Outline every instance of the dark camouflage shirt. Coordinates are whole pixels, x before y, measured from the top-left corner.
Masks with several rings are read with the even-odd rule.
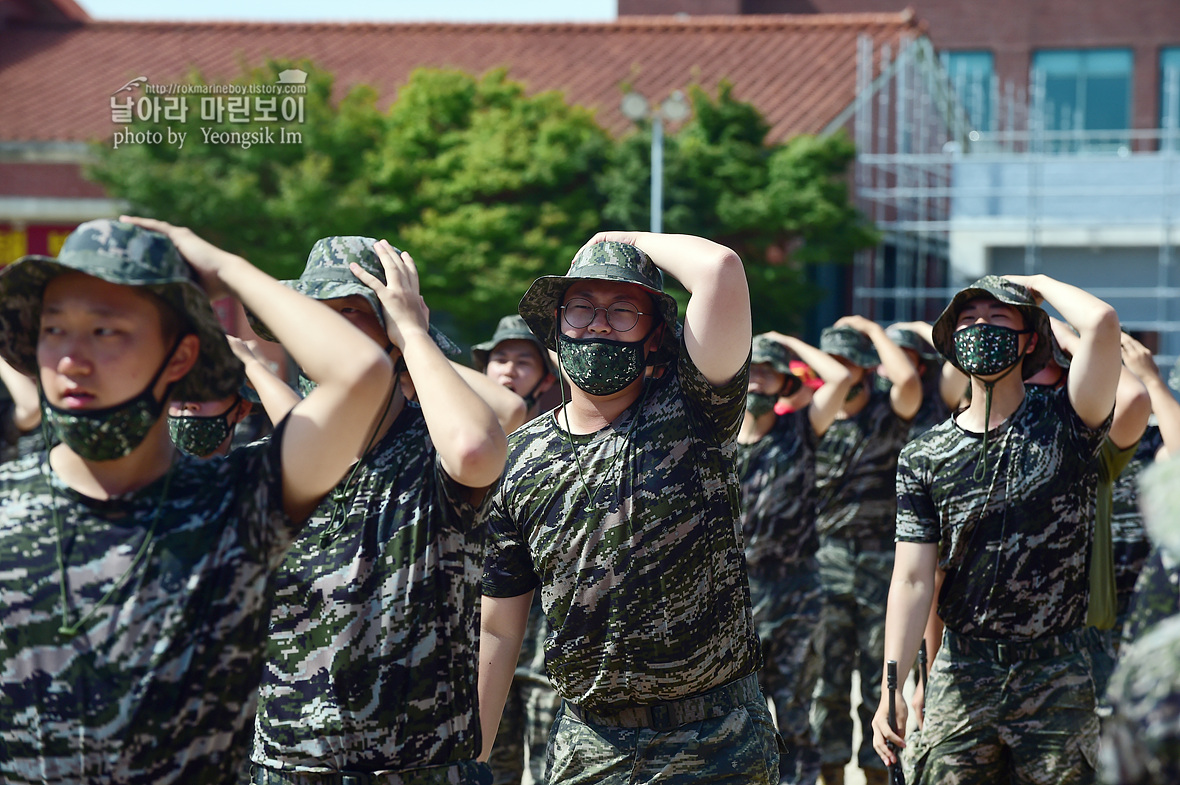
[[[972,479],[984,435],[965,431],[952,418],[904,447],[897,472],[897,540],[939,544],[939,566],[947,572],[938,602],[938,612],[950,630],[977,637],[1026,639],[1066,632],[1085,624],[1088,600],[1088,570],[1095,510],[1097,474],[1095,458],[1109,429],[1109,419],[1100,428],[1090,429],[1077,417],[1064,388],[1043,397],[1044,406],[1029,394],[1010,418],[989,433],[985,475],[981,483]]]
[[[912,440],[949,418],[952,413],[942,397],[941,390],[941,373],[937,371],[931,371],[922,379],[923,397],[918,411],[911,422],[906,441]]]
[[[278,574],[252,759],[267,766],[300,771],[385,771],[446,764],[477,757],[481,744],[476,693],[478,612],[476,607],[484,557],[481,527],[468,490],[445,474],[419,408],[407,405],[383,439],[368,452],[348,487],[344,528],[322,541],[335,507],[330,493],[290,552]]]
[[[738,470],[742,496],[742,520],[747,564],[754,567],[768,562],[778,563],[814,555],[819,547],[815,526],[815,446],[817,441],[807,408],[777,417],[772,430],[754,444],[738,444]]]
[[[1132,643],[1165,618],[1180,613],[1180,562],[1158,547],[1153,547],[1138,577],[1129,605],[1123,631],[1123,644]]]
[[[220,783],[229,781],[243,764],[263,658],[269,603],[269,579],[297,531],[283,513],[278,439],[209,462],[180,456],[169,480],[161,478],[141,489],[103,502],[85,497],[61,483],[37,454],[0,467],[0,781],[7,783],[58,782],[127,783]],[[158,510],[157,530],[144,560],[75,638],[67,639],[57,631],[62,619],[56,529],[50,510],[54,504],[60,515],[72,621],[91,611],[133,561]],[[167,499],[159,505],[167,481]]]
[[[1162,439],[1158,426],[1148,427],[1140,441],[1134,456],[1118,477],[1113,486],[1112,528],[1116,583],[1120,610],[1126,610],[1133,592],[1137,578],[1151,551],[1151,544],[1145,532],[1139,507],[1138,486],[1140,473],[1154,462],[1156,454],[1162,445]]]
[[[907,438],[910,425],[894,413],[887,390],[872,389],[868,402],[855,416],[834,421],[819,442],[816,451],[817,525],[821,536],[849,539],[872,538],[886,540],[893,537],[896,506],[894,486],[898,455]]]
[[[1112,714],[1102,722],[1103,734],[1098,768],[1101,782],[1123,785],[1173,785],[1180,782],[1180,616],[1172,616],[1162,622],[1134,645],[1124,649],[1107,691]]]
[[[760,663],[741,542],[739,491],[734,460],[736,435],[744,410],[748,367],[721,388],[713,388],[692,364],[682,344],[678,369],[648,383],[647,394],[608,426],[593,434],[569,436],[549,414],[536,419],[510,435],[508,465],[489,514],[490,549],[483,590],[490,596],[515,597],[539,585],[551,632],[546,644],[546,665],[555,688],[562,697],[593,710],[608,711],[683,698],[753,673]],[[583,476],[595,499],[589,504]]]
[[[27,455],[41,452],[44,448],[44,441],[40,427],[35,428],[30,431],[23,432],[18,429],[14,420],[14,405],[11,399],[0,398],[0,464]]]

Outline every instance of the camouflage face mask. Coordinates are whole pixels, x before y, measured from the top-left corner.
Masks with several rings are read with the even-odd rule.
[[[1031,330],[1015,330],[1001,325],[985,324],[976,324],[954,332],[953,339],[957,360],[964,371],[973,376],[987,376],[999,373],[1014,366],[1020,358],[1019,336]]]
[[[850,403],[860,395],[865,386],[864,380],[858,382],[851,387],[846,394],[845,403]]]
[[[69,410],[56,407],[50,403],[39,385],[43,424],[82,459],[98,462],[118,459],[128,455],[141,444],[160,416],[173,385],[169,385],[162,400],[155,400],[153,388],[175,351],[175,344],[143,391],[127,401],[100,410]]]
[[[557,346],[561,365],[572,382],[580,389],[591,395],[600,396],[612,395],[622,390],[639,378],[643,373],[646,365],[644,345],[654,330],[655,326],[642,338],[631,342],[610,341],[596,338],[586,339],[574,339],[559,333]]]
[[[778,396],[762,393],[748,392],[746,396],[746,411],[756,419],[772,411]]]
[[[189,455],[201,458],[211,456],[229,436],[234,428],[229,419],[236,410],[240,399],[235,399],[234,403],[223,414],[208,416],[168,416],[168,424],[170,437],[177,448]]]

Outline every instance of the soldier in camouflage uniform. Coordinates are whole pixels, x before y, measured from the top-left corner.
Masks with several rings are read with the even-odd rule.
[[[1112,712],[1104,723],[1099,758],[1100,780],[1108,785],[1170,785],[1180,781],[1180,610],[1175,603],[1174,586],[1171,612],[1132,643],[1124,647],[1107,694]],[[1142,482],[1143,513],[1146,525],[1158,551],[1172,564],[1180,562],[1180,527],[1178,523],[1176,490],[1180,466],[1172,460],[1144,471]]]
[[[958,409],[967,387],[967,377],[950,364],[943,361],[930,342],[932,326],[925,322],[907,322],[891,325],[885,333],[897,346],[903,350],[918,373],[922,383],[922,401],[917,414],[912,419],[907,441],[911,440],[950,417],[953,411]],[[887,369],[878,375],[882,381],[891,384],[886,377]]]
[[[523,782],[541,783],[545,781],[544,768],[549,732],[560,704],[560,698],[553,689],[544,667],[544,643],[548,630],[539,595],[535,593],[529,615],[528,623],[516,670],[496,735],[495,744],[488,762],[493,771],[493,785],[519,785]],[[474,368],[526,399],[529,419],[537,417],[541,405],[539,400],[556,382],[557,374],[546,348],[517,313],[501,318],[491,340],[474,346],[471,352]],[[526,746],[528,750],[529,779],[524,778]]]
[[[454,346],[428,324],[412,259],[383,240],[337,235],[316,242],[301,276],[287,285],[343,314],[402,369],[384,404],[370,408],[373,427],[359,462],[316,511],[277,574],[251,760],[253,783],[312,785],[355,781],[384,785],[490,782],[490,771],[475,760],[481,748],[477,704],[477,603],[483,564],[483,538],[478,506],[502,469],[507,444],[499,420],[472,385],[522,404],[518,397],[468,368],[465,378],[445,356]],[[411,386],[418,403],[406,400]]]
[[[743,534],[755,621],[761,641],[764,665],[759,675],[763,690],[773,701],[777,724],[788,750],[780,757],[779,782],[792,785],[814,785],[819,774],[820,756],[809,721],[811,698],[818,676],[818,632],[823,599],[816,556],[818,541],[815,525],[815,445],[833,421],[851,385],[851,373],[835,359],[791,336],[770,333],[754,337],[745,415],[738,437],[738,473],[741,484]],[[824,381],[808,405],[779,417],[773,410],[776,399],[792,397],[804,384],[791,370],[792,353],[804,358]]]
[[[898,505],[896,567],[890,589],[884,658],[911,667],[931,608],[936,569],[945,572],[937,609],[947,628],[930,675],[922,737],[905,753],[909,782],[930,785],[1007,782],[1070,785],[1093,782],[1098,730],[1090,655],[1093,638],[1086,624],[1090,557],[1096,494],[1094,463],[1110,425],[1119,375],[1109,373],[1119,362],[1119,323],[1113,308],[1084,291],[1043,276],[1001,278],[990,275],[958,293],[934,325],[934,343],[943,357],[971,375],[972,399],[968,409],[905,446],[896,474]],[[1042,367],[1051,348],[1048,316],[1037,304],[1043,296],[1080,334],[1066,386],[1033,400],[1022,381]],[[887,741],[903,747],[908,707],[899,695],[896,732],[889,727],[887,701],[882,700],[872,721],[874,747],[886,763],[897,760]]]
[[[1138,474],[1155,460],[1162,460],[1180,450],[1180,407],[1172,393],[1180,387],[1180,375],[1174,370],[1166,383],[1149,350],[1129,335],[1123,334],[1122,341],[1124,363],[1146,385],[1156,423],[1150,427],[1142,440],[1136,457],[1115,486],[1115,525],[1114,536],[1119,606],[1119,640],[1125,645],[1141,636],[1147,629],[1164,618],[1180,611],[1180,562],[1150,543],[1143,526],[1138,493]]]
[[[488,748],[515,666],[533,592],[538,586],[551,631],[545,645],[547,671],[564,701],[550,738],[547,768],[551,783],[777,783],[777,734],[756,677],[760,658],[742,549],[734,442],[744,411],[750,339],[749,295],[740,259],[728,249],[696,236],[605,232],[594,237],[576,256],[567,275],[540,277],[521,300],[520,311],[534,333],[556,352],[572,387],[569,402],[512,433],[505,476],[492,501],[481,642],[481,707]],[[691,293],[681,339],[675,300],[662,291],[661,271],[676,277]]]
[[[861,705],[858,710],[864,728],[879,697],[877,675],[883,638],[885,600],[893,563],[894,479],[897,458],[921,401],[921,380],[903,351],[889,339],[882,327],[860,316],[845,317],[821,334],[820,347],[851,370],[854,384],[834,422],[819,442],[816,453],[817,523],[820,540],[818,556],[825,596],[822,624],[822,672],[815,694],[812,721],[822,754],[825,785],[842,784],[844,768],[852,754],[852,670],[860,670]],[[884,783],[885,771],[865,737],[856,758],[870,784]],[[885,365],[892,384],[887,391],[876,388],[873,367]]]
[[[0,468],[0,779],[7,783],[224,783],[242,764],[261,665],[271,576],[308,513],[339,479],[362,445],[371,418],[357,414],[356,405],[375,406],[391,383],[391,364],[340,317],[283,287],[243,259],[215,248],[189,231],[155,220],[89,221],[70,234],[57,258],[26,256],[0,272],[0,354],[18,370],[39,378],[44,425],[60,444]],[[323,384],[277,431],[274,440],[211,463],[177,453],[168,437],[163,405],[174,396],[208,401],[236,391],[243,375],[207,299],[232,292],[264,319]]]

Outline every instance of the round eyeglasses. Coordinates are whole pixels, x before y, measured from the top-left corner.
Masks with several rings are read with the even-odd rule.
[[[612,304],[609,308],[597,307],[587,300],[575,298],[568,301],[561,307],[566,322],[571,328],[580,329],[587,327],[593,322],[598,311],[604,311],[607,323],[614,331],[625,332],[636,326],[639,317],[646,314],[637,310],[634,306],[628,303],[620,303]]]

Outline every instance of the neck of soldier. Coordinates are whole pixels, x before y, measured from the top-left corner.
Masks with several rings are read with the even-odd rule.
[[[1000,425],[1017,410],[1026,395],[1020,366],[1016,367],[1001,378],[999,373],[986,377],[971,376],[971,402],[967,409],[957,416],[956,420],[960,426],[969,431],[981,433],[985,430],[991,430]],[[987,406],[986,394],[989,381],[992,385],[990,409],[990,417],[985,425]]]
[[[67,486],[88,497],[102,500],[132,492],[150,484],[167,472],[176,458],[176,450],[169,435],[165,417],[162,413],[141,444],[124,457],[108,461],[91,461],[81,457],[62,442],[51,449],[49,457],[52,469]]]
[[[570,398],[563,407],[556,410],[554,414],[559,427],[565,429],[567,417],[569,430],[575,434],[585,434],[597,432],[611,423],[630,407],[642,394],[646,374],[641,374],[639,378],[617,393],[607,396],[597,396],[587,393],[574,385],[570,385]]]
[[[744,414],[738,436],[738,442],[744,444],[755,443],[768,434],[773,428],[778,415],[773,410],[756,418],[748,410]]]

